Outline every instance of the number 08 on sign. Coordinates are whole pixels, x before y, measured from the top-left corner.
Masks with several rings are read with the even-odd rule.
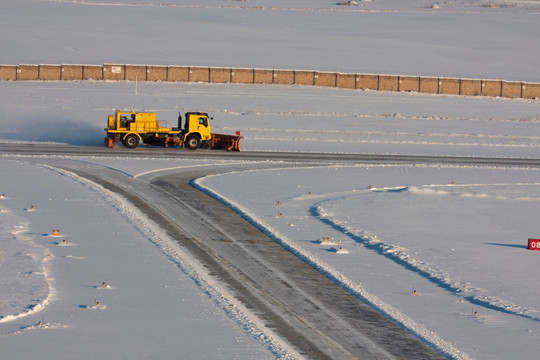
[[[528,249],[531,250],[535,250],[540,251],[540,239],[529,238],[528,241]]]

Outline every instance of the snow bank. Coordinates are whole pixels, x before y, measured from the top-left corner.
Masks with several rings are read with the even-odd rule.
[[[256,171],[206,177],[195,182],[198,186],[235,209],[285,247],[350,291],[448,355],[457,358],[506,358],[516,353],[534,357],[535,347],[530,345],[538,328],[540,310],[537,305],[538,289],[530,287],[530,271],[536,267],[537,254],[526,249],[527,239],[537,232],[535,217],[540,195],[537,169],[440,166],[357,166],[349,167],[308,168]],[[337,246],[321,246],[321,237],[331,239]],[[235,187],[238,182],[256,184],[252,189]],[[494,343],[493,339],[505,335],[505,343]],[[349,253],[339,254],[340,247]]]
[[[123,356],[137,357],[148,353],[167,359],[182,354],[189,357],[230,358],[236,356],[247,358],[294,358],[296,353],[269,330],[248,316],[249,312],[224,289],[210,279],[205,269],[195,263],[159,229],[123,199],[88,181],[50,166],[37,166],[21,161],[0,160],[3,169],[0,178],[6,196],[1,200],[0,227],[6,230],[1,237],[0,265],[5,275],[14,274],[14,279],[2,277],[0,284],[0,342],[4,354],[15,354],[22,359],[35,357],[39,349],[41,358],[69,358],[74,353],[90,354],[105,359],[116,359]],[[31,202],[35,205],[35,211],[27,213],[22,205]],[[53,236],[51,228],[60,233]]]

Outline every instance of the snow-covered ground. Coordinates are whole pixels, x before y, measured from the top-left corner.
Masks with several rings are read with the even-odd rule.
[[[196,185],[230,204],[286,247],[448,355],[460,359],[535,359],[540,349],[538,253],[526,249],[527,237],[540,237],[538,222],[540,192],[539,169],[418,165],[383,166],[356,164],[347,166],[261,170],[208,177],[198,180]],[[298,355],[254,319],[163,234],[123,200],[71,174],[37,164],[37,158],[1,156],[0,163],[0,267],[0,342],[3,356],[11,358],[218,358],[272,358]],[[359,1],[359,6],[340,6],[324,1],[123,1],[36,1],[0,2],[0,25],[3,63],[82,62],[86,63],[121,62],[328,69],[342,71],[430,74],[538,81],[537,60],[540,54],[537,42],[539,1],[443,2],[419,1]],[[64,142],[76,145],[101,145],[106,116],[116,108],[156,111],[161,119],[175,120],[179,111],[198,110],[210,112],[216,132],[243,131],[242,149],[350,153],[427,154],[540,158],[540,108],[537,101],[370,92],[306,87],[147,83],[125,83],[102,82],[0,82],[0,140]],[[141,180],[147,172],[225,162],[181,159],[183,150],[171,149],[171,158],[159,160],[77,157],[67,155],[61,158],[110,166]],[[123,27],[132,21],[154,25],[151,31]],[[52,229],[60,229],[60,236],[52,236]]]
[[[0,62],[9,64],[40,63],[88,63],[92,64],[115,63],[306,69],[348,72],[500,79],[521,81],[540,82],[538,67],[539,46],[536,35],[540,32],[540,2],[536,0],[523,1],[507,0],[446,0],[390,0],[356,1],[361,6],[339,6],[335,0],[87,0],[2,0],[0,4],[0,28],[2,32]]]
[[[2,273],[0,284],[0,340],[3,358],[29,359],[38,357],[47,359],[194,358],[238,359],[273,358],[283,353],[282,348],[240,311],[237,305],[218,284],[209,284],[202,269],[185,255],[126,202],[81,179],[52,168],[1,159],[0,183],[6,195],[0,201],[0,266]],[[53,229],[60,231],[58,236],[53,235]]]

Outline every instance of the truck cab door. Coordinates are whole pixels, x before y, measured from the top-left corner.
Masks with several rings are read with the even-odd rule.
[[[198,126],[197,124],[198,131],[201,135],[202,140],[208,140],[211,138],[210,131],[209,121],[208,117],[204,116],[199,116],[198,119]]]
[[[198,118],[198,129],[204,131],[208,126],[208,118],[202,116]]]

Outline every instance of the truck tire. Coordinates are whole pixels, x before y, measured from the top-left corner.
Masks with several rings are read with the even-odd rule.
[[[137,147],[139,143],[139,139],[137,135],[133,134],[130,134],[123,139],[123,145],[128,148],[133,148]]]
[[[191,150],[195,150],[199,148],[200,147],[202,142],[200,138],[198,136],[194,135],[189,135],[186,140],[185,143],[185,147]]]

